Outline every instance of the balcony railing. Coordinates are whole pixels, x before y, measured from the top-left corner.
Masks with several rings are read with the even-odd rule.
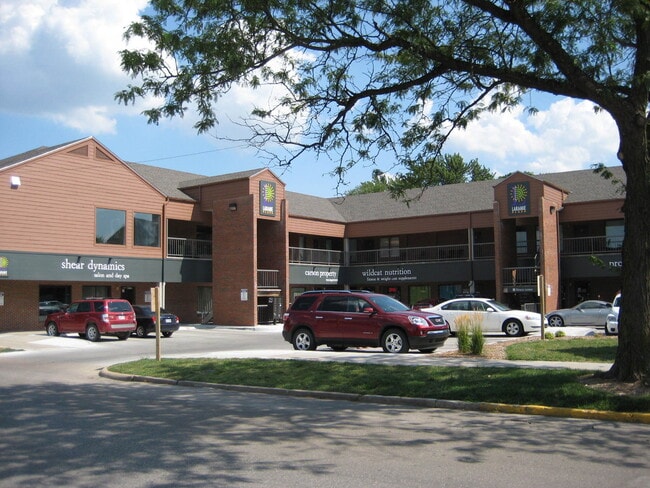
[[[502,268],[502,282],[504,286],[512,287],[537,285],[537,278],[539,269],[535,267],[511,267],[511,268]]]
[[[291,263],[300,264],[338,265],[344,264],[342,263],[343,251],[290,247],[289,250],[289,259]]]
[[[363,265],[393,263],[420,262],[453,261],[469,260],[469,247],[466,243],[456,245],[404,248],[395,248],[375,250],[350,252],[350,265]]]
[[[212,241],[208,240],[189,239],[183,238],[169,237],[167,243],[167,253],[168,257],[194,258],[197,259],[212,259]]]
[[[563,239],[561,253],[565,255],[597,254],[610,253],[617,253],[621,252],[623,243],[623,237],[593,236],[595,237],[567,238]]]
[[[257,274],[257,282],[258,288],[269,289],[275,289],[279,288],[279,270],[258,269]]]

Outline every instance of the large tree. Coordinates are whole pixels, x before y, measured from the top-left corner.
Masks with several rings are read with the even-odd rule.
[[[495,174],[488,168],[481,165],[476,158],[466,162],[459,153],[453,154],[444,154],[425,166],[421,167],[414,167],[412,172],[407,175],[400,174],[390,175],[377,169],[373,170],[372,179],[364,182],[345,193],[349,195],[372,193],[387,191],[395,193],[403,193],[409,189],[420,187],[424,178],[428,181],[430,186],[434,186],[477,181],[491,180],[495,178]],[[422,174],[423,170],[427,174]]]
[[[451,131],[464,127],[486,110],[503,110],[527,100],[523,95],[530,90],[591,101],[614,118],[620,140],[618,155],[626,174],[625,235],[623,250],[623,299],[618,352],[610,374],[621,380],[650,380],[650,182],[648,146],[648,112],[650,77],[650,1],[644,0],[321,0],[151,0],[149,13],[128,28],[126,38],[141,37],[152,42],[152,49],[122,51],[123,69],[139,81],[115,96],[126,104],[148,95],[157,96],[161,104],[145,112],[150,122],[181,115],[190,106],[198,112],[197,131],[206,131],[216,126],[218,102],[236,84],[274,84],[285,93],[274,104],[254,110],[246,124],[252,129],[250,142],[261,148],[281,146],[290,151],[284,162],[288,164],[306,150],[334,158],[339,175],[361,160],[389,155],[404,168],[404,175],[413,174],[438,156]],[[425,178],[420,182],[423,187],[432,183]]]

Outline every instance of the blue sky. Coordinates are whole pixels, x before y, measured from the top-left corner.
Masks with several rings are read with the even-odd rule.
[[[191,117],[164,121],[157,126],[147,124],[140,107],[124,107],[113,100],[114,93],[126,86],[130,80],[120,69],[118,51],[125,47],[122,36],[124,29],[146,5],[146,0],[4,0],[0,6],[0,65],[4,67],[0,80],[0,159],[42,146],[54,145],[93,135],[121,159],[211,176],[265,166],[265,160],[245,146],[217,139],[211,134],[199,135],[193,130]],[[459,153],[467,160],[476,158],[499,176],[516,170],[543,173],[589,168],[593,163],[620,164],[615,156],[618,144],[617,128],[606,113],[595,114],[591,102],[539,96],[534,102],[540,111],[533,118],[522,110],[487,115],[452,137],[445,152]],[[325,197],[335,196],[370,178],[373,167],[357,167],[348,174],[348,187],[337,187],[337,180],[327,174],[335,168],[331,162],[304,157],[288,169],[270,167],[287,185],[287,190]],[[219,107],[222,123],[216,130],[238,136],[237,126],[229,122],[247,114],[255,100],[263,100],[268,94],[236,88]]]

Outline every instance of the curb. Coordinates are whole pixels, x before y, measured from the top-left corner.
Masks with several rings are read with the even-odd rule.
[[[494,413],[503,413],[585,419],[633,423],[650,424],[650,413],[634,412],[620,412],[579,409],[533,405],[516,405],[482,402],[471,402],[456,400],[430,399],[358,394],[350,393],[326,392],[266,387],[220,384],[132,375],[113,372],[103,367],[98,376],[114,380],[189,387],[200,387],[240,392],[270,394],[287,396],[369,403],[385,405],[397,405],[427,408],[437,408]]]

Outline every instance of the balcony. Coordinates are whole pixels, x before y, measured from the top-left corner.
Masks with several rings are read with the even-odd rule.
[[[350,265],[372,265],[396,263],[432,262],[451,261],[461,261],[469,259],[469,246],[466,244],[459,244],[455,245],[405,248],[396,248],[362,251],[349,252],[349,261]]]
[[[595,236],[591,237],[571,238],[563,238],[562,243],[561,255],[590,255],[595,254],[618,253],[622,252],[623,236],[610,237],[606,236]]]
[[[502,285],[506,288],[508,292],[529,292],[536,291],[537,287],[537,278],[539,269],[535,267],[511,267],[511,268],[502,268]]]
[[[339,265],[343,264],[342,260],[343,256],[343,252],[334,250],[316,249],[289,247],[289,262],[295,264],[306,264],[329,265]]]
[[[167,257],[202,259],[207,260],[212,259],[212,242],[208,240],[189,239],[185,238],[169,237],[167,241]]]
[[[258,289],[279,289],[279,270],[258,269],[257,274],[257,283]]]

